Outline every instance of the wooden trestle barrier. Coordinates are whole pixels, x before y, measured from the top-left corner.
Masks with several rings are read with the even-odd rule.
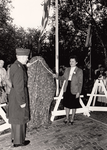
[[[100,96],[102,97],[106,97],[107,99],[107,92],[102,79],[97,79],[94,84],[91,94],[87,94],[88,97],[89,95],[89,99],[86,105],[84,103],[82,100],[83,95],[80,95],[80,103],[82,107],[83,108],[78,108],[76,111],[76,113],[82,113],[87,116],[89,117],[90,115],[90,113],[88,112],[93,111],[107,111],[107,107],[103,107],[99,106],[100,107],[95,106],[96,97]],[[64,86],[66,81],[64,80],[61,90],[59,94],[59,96],[55,97],[54,98],[55,101],[56,99],[56,103],[54,108],[52,112],[51,121],[54,121],[56,115],[57,116],[61,116],[66,115],[65,112],[65,110],[58,110],[59,105],[61,101],[62,98],[63,100],[63,92]],[[98,92],[98,88],[101,87],[104,92],[104,94],[99,94]],[[72,114],[72,110],[70,110],[70,114]]]
[[[106,97],[107,99],[107,91],[102,80],[103,79],[97,79],[94,84],[91,94],[87,94],[88,97],[89,95],[89,99],[86,106],[82,100],[83,95],[80,95],[80,103],[82,107],[83,108],[78,108],[76,111],[76,113],[82,113],[87,116],[89,117],[90,115],[90,113],[88,112],[93,111],[107,111],[107,107],[95,106],[96,97],[102,96],[100,97]],[[59,105],[61,101],[62,98],[63,100],[63,92],[64,86],[66,81],[64,80],[62,87],[60,91],[59,96],[55,97],[54,96],[54,100],[56,100],[56,103],[54,108],[52,112],[51,119],[51,121],[54,121],[56,115],[57,116],[61,116],[66,115],[65,112],[65,110],[58,110]],[[0,131],[7,130],[5,129],[11,128],[11,126],[8,122],[8,119],[6,117],[6,113],[3,108],[5,105],[6,107],[6,103],[2,104],[0,104],[0,115],[5,122],[5,123],[0,125]],[[103,89],[104,93],[105,94],[99,94],[98,92],[98,88],[101,87]],[[72,110],[70,110],[70,114],[72,114]]]
[[[4,122],[4,123],[0,125],[0,132],[5,130],[9,128],[11,128],[11,126],[8,122],[8,119],[6,117],[6,113],[3,108],[4,107],[6,106],[6,103],[2,103],[4,104],[0,104],[0,115],[2,118]]]

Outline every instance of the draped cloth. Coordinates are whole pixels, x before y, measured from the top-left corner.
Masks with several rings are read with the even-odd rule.
[[[47,64],[43,58],[39,56],[34,56],[30,61],[31,65],[28,68],[28,87],[29,91],[30,105],[31,116],[31,120],[28,124],[28,129],[37,128],[44,125],[49,123],[49,111],[52,100],[53,102],[55,91],[55,82],[52,75],[52,71]]]

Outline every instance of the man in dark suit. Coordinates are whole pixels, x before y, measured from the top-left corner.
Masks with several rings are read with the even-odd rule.
[[[13,144],[14,147],[23,146],[24,146],[30,143],[30,141],[25,141],[26,133],[26,123],[28,122],[30,118],[29,112],[29,99],[27,85],[27,71],[25,66],[28,60],[28,56],[30,51],[29,49],[18,48],[17,50],[16,48],[16,56],[17,60],[11,65],[10,72],[10,78],[12,83],[12,87],[9,96],[9,122],[11,125],[11,136]]]

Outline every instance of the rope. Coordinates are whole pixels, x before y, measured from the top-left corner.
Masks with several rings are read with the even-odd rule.
[[[49,73],[53,75],[53,73],[43,64],[41,60],[37,60],[31,63],[29,63],[28,62],[27,67],[31,67],[30,66],[38,61],[40,61],[45,68]]]

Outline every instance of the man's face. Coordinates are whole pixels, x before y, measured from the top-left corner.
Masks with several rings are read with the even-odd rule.
[[[73,58],[71,59],[70,60],[70,65],[71,67],[75,67],[77,64],[76,60]]]
[[[19,60],[22,64],[26,64],[28,60],[28,56],[24,55],[20,56],[21,55],[17,55],[18,62]]]

